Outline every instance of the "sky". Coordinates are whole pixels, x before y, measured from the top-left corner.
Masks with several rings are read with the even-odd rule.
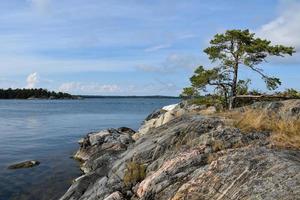
[[[300,0],[183,0],[54,0],[0,0],[0,88],[46,88],[50,90],[68,92],[74,94],[105,95],[178,95],[184,87],[189,86],[189,78],[197,66],[202,65],[209,67],[213,66],[203,51],[209,44],[210,39],[217,33],[221,33],[229,29],[248,29],[255,32],[257,36],[271,40],[273,44],[280,44],[293,46],[300,52]],[[282,85],[279,90],[293,87],[300,90],[300,53],[295,53],[292,57],[278,58],[271,58],[261,66],[267,74],[277,76],[282,80]],[[266,90],[264,84],[256,74],[246,69],[241,69],[240,78],[252,78],[251,88]]]

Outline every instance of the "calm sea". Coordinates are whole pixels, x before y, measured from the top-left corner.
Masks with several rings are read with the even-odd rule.
[[[140,125],[143,119],[152,111],[163,106],[179,102],[178,99],[159,98],[155,99],[151,98],[104,98],[102,99],[66,100],[0,100],[0,200],[43,200],[58,199],[69,187],[73,179],[81,174],[77,162],[70,158],[70,157],[78,147],[77,141],[87,133],[107,128],[125,126],[137,129]],[[30,169],[8,170],[7,165],[30,159],[38,160],[42,163],[38,166]]]

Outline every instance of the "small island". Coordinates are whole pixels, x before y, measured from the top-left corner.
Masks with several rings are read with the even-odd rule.
[[[78,99],[79,97],[66,93],[60,92],[49,91],[45,89],[40,88],[38,89],[24,89],[26,88],[20,89],[14,89],[8,88],[10,89],[0,89],[0,99]]]

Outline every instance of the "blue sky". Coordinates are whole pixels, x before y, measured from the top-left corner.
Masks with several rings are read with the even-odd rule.
[[[295,46],[300,51],[300,0],[263,0],[226,0],[115,0],[11,0],[7,1],[1,0],[0,5],[0,87],[4,88],[13,87],[42,87],[52,90],[69,92],[75,94],[120,95],[178,95],[182,88],[189,85],[188,79],[197,65],[211,66],[206,56],[202,51],[207,45],[214,34],[233,28],[243,29],[247,28],[255,32],[260,36],[271,40],[275,43]],[[262,65],[266,73],[280,77],[283,83],[280,89],[293,87],[300,90],[300,54],[296,53],[293,57],[269,59],[268,63]],[[241,70],[241,78],[252,78],[252,88],[265,89],[263,82],[253,73],[247,70]]]

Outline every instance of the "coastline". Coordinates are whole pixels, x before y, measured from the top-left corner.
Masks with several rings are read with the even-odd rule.
[[[229,196],[234,199],[259,197],[265,199],[294,199],[300,195],[300,189],[296,187],[300,182],[299,174],[300,170],[299,150],[270,148],[270,134],[266,132],[250,132],[246,134],[235,128],[228,126],[223,119],[214,115],[217,110],[213,107],[190,105],[183,103],[167,106],[152,113],[147,117],[140,128],[136,132],[129,128],[123,127],[116,129],[108,129],[87,134],[84,138],[79,141],[80,149],[75,153],[74,158],[80,161],[80,167],[84,174],[74,180],[68,191],[62,196],[60,200],[79,199],[93,200],[99,199],[103,200],[140,199],[170,199],[174,200],[185,199],[225,199]],[[274,109],[276,106],[284,111],[287,109],[292,110],[300,109],[300,100],[295,104],[286,101],[282,104],[277,102],[259,103],[252,108]],[[296,188],[291,192],[289,188]],[[256,174],[265,174],[263,177]],[[290,177],[287,181],[285,177]]]

